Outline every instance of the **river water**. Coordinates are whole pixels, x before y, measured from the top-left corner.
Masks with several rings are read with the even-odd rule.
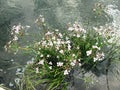
[[[73,23],[74,21],[78,21],[82,23],[86,28],[90,28],[90,27],[103,25],[103,26],[108,23],[110,23],[117,27],[119,27],[120,23],[120,0],[114,0],[116,1],[110,0],[6,0],[6,2],[9,7],[16,8],[20,8],[20,12],[24,13],[20,15],[23,17],[21,18],[20,19],[18,14],[17,17],[14,18],[14,20],[7,22],[3,23],[7,25],[2,26],[5,28],[0,27],[1,32],[3,32],[4,33],[0,33],[0,42],[1,46],[0,53],[0,83],[2,83],[6,85],[11,88],[16,90],[14,84],[15,81],[17,77],[16,74],[19,71],[23,72],[21,66],[27,65],[26,64],[27,61],[32,59],[32,57],[33,56],[24,54],[14,55],[15,54],[5,52],[3,48],[5,44],[9,39],[9,35],[10,27],[11,26],[15,24],[21,23],[23,25],[30,25],[31,27],[28,32],[32,34],[36,34],[41,30],[37,27],[36,27],[34,22],[35,20],[40,14],[44,16],[47,23],[50,27],[57,28],[62,30],[66,29],[66,25],[70,22]],[[105,76],[104,75],[96,79],[100,81],[91,86],[90,87],[88,90],[107,90],[105,78]],[[120,82],[113,77],[115,77],[114,74],[113,74],[109,72],[109,78],[110,90],[120,90]],[[100,15],[98,15],[95,13],[93,11],[94,8],[96,3],[101,3],[106,6],[106,11]],[[81,82],[77,79],[79,78],[75,78],[75,85],[73,89],[74,90],[85,90],[84,85],[81,85],[81,88],[80,85]],[[28,44],[30,41],[31,43],[33,39],[34,41],[33,37],[29,37],[22,41],[23,44],[27,42],[24,42],[27,40]],[[2,8],[1,6],[0,9]],[[1,16],[1,12],[0,14]],[[71,89],[72,90],[72,86]]]

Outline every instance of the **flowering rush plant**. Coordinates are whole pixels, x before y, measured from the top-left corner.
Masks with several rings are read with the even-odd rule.
[[[110,62],[113,60],[111,56],[111,53],[113,55],[116,51],[116,43],[115,45],[117,39],[111,34],[115,33],[109,29],[112,27],[108,27],[108,29],[94,28],[91,30],[86,30],[77,22],[73,23],[75,24],[69,26],[67,32],[63,33],[62,33],[58,30],[50,31],[50,30],[45,33],[42,39],[34,44],[27,46],[25,50],[29,50],[31,49],[35,55],[35,59],[31,64],[30,62],[25,71],[25,83],[27,89],[29,90],[33,90],[39,87],[41,83],[42,84],[46,84],[45,85],[47,89],[45,90],[67,90],[67,86],[69,83],[69,76],[71,72],[75,67],[79,67],[86,72],[92,71],[94,73],[100,70],[96,67],[100,64],[105,61]],[[19,29],[17,25],[16,29],[14,26],[14,31],[13,40],[10,41],[5,48],[7,50],[12,47],[13,43],[16,43],[18,39],[17,35],[21,33],[20,28],[21,27],[19,24]],[[36,23],[41,23],[42,21],[42,27],[46,25],[43,20],[43,16],[41,20],[41,18],[38,19]],[[111,38],[114,41],[114,42],[111,42]],[[30,86],[32,82],[32,86],[30,88]]]

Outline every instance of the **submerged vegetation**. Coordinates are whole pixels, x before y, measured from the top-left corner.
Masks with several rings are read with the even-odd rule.
[[[39,15],[41,16],[34,22],[42,29],[44,29],[45,33],[44,32],[43,38],[38,41],[33,41],[36,42],[26,46],[20,45],[19,40],[23,38],[24,35],[30,35],[24,30],[26,27],[29,28],[31,27],[29,26],[24,27],[20,24],[16,26],[15,25],[11,31],[11,41],[8,42],[5,47],[5,50],[9,52],[12,51],[16,54],[20,52],[19,51],[23,50],[25,52],[29,52],[34,55],[34,59],[33,60],[28,62],[25,68],[24,74],[23,74],[21,79],[18,85],[19,90],[41,90],[39,89],[46,90],[67,90],[67,89],[70,84],[72,85],[71,81],[73,77],[74,71],[75,70],[79,68],[79,72],[83,75],[79,78],[82,80],[86,83],[91,82],[91,78],[86,77],[85,74],[91,72],[94,76],[106,75],[106,79],[108,86],[107,85],[108,90],[109,90],[109,83],[107,79],[108,78],[107,76],[109,68],[114,62],[119,62],[120,46],[118,42],[119,38],[117,35],[118,33],[114,26],[107,25],[97,28],[98,27],[93,27],[93,29],[84,29],[84,28],[80,23],[76,22],[72,25],[70,24],[68,25],[68,29],[61,33],[58,29],[52,30],[48,29],[48,27],[44,20],[43,16]]]

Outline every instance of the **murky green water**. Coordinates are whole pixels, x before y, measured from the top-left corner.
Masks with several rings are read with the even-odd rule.
[[[119,25],[120,21],[120,5],[119,7],[120,1],[118,0],[115,1],[111,0],[0,0],[0,83],[3,83],[12,88],[14,88],[14,80],[17,76],[15,75],[17,68],[13,68],[14,66],[25,65],[27,61],[27,60],[31,60],[32,56],[28,55],[20,54],[16,56],[10,53],[5,52],[3,48],[5,44],[9,39],[10,29],[12,25],[20,23],[23,25],[29,25],[31,26],[31,30],[30,28],[29,33],[39,33],[37,32],[41,30],[35,26],[34,22],[37,17],[41,14],[45,17],[45,19],[49,25],[50,26],[54,28],[57,28],[62,30],[66,29],[66,25],[70,22],[73,23],[74,21],[78,21],[82,23],[86,28],[91,28],[89,27],[104,25],[107,23],[112,23]],[[108,13],[106,12],[104,12],[99,15],[93,11],[94,7],[95,7],[96,3],[101,3],[106,6],[111,5],[116,6],[118,6],[110,10],[112,11]],[[88,90],[107,90],[106,87],[106,85],[105,76],[100,76],[102,77],[96,78],[101,82],[94,84],[96,85],[92,85]],[[110,86],[111,90],[119,90],[120,82],[114,79],[114,77],[111,73],[109,76]],[[85,89],[84,86],[80,85],[82,82],[79,81],[77,77],[75,79],[75,88],[71,87],[71,90],[83,90]],[[33,37],[30,37],[26,39],[30,42],[33,40]]]

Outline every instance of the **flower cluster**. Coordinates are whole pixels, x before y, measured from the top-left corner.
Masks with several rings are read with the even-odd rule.
[[[104,34],[101,33],[95,30],[85,30],[78,22],[74,22],[76,23],[72,25],[68,28],[68,33],[62,33],[58,31],[60,30],[51,31],[47,31],[41,41],[37,42],[34,46],[36,53],[36,59],[33,65],[35,72],[41,76],[43,78],[41,79],[46,78],[50,79],[51,84],[52,82],[53,84],[54,80],[58,80],[60,83],[56,82],[54,86],[51,88],[54,88],[56,84],[59,88],[61,87],[61,83],[63,84],[66,77],[66,76],[70,76],[69,75],[74,68],[75,67],[80,67],[84,70],[87,71],[91,71],[95,69],[96,69],[97,64],[101,63],[101,61],[104,61],[106,57],[106,52],[104,51],[104,47],[107,48],[108,42],[109,41],[105,40]]]
[[[23,34],[22,33],[21,30],[22,32],[23,26],[20,24],[16,25],[15,24],[12,28],[11,33],[11,39],[12,37],[11,41],[9,41],[4,47],[6,52],[7,50],[8,52],[8,49],[12,47],[13,42],[17,42],[18,40],[19,35]]]
[[[62,71],[63,75],[68,75],[70,72],[71,68],[75,66],[77,64],[81,65],[80,64],[80,60],[79,62],[77,58],[75,55],[74,53],[73,55],[71,48],[72,50],[71,42],[69,37],[65,36],[57,30],[56,30],[53,32],[47,31],[49,32],[45,33],[45,36],[40,42],[36,43],[35,47],[38,48],[39,48],[37,52],[37,56],[35,57],[37,57],[36,64],[37,67],[36,72],[38,72],[38,68],[41,68],[41,64],[43,68],[45,68],[44,65],[47,65],[51,71],[55,69],[57,69],[61,71]]]
[[[119,36],[120,31],[117,29],[119,28],[112,25],[107,24],[104,26],[100,26],[99,28],[93,27],[93,28],[97,33],[109,41],[107,42],[109,43],[113,44],[111,43],[116,43],[116,40],[119,40],[120,37]]]
[[[107,46],[108,40],[104,40],[107,38],[103,36],[102,32],[101,30],[101,34],[99,34],[100,32],[93,30],[85,30],[81,25],[76,22],[74,23],[76,24],[74,24],[70,27],[68,29],[70,32],[70,41],[72,46],[72,50],[75,54],[78,60],[79,59],[80,59],[81,67],[87,70],[91,70],[93,67],[94,66],[98,65],[96,64],[101,62],[98,62],[104,60],[105,56],[105,54],[103,50],[104,47],[106,46],[107,49]]]
[[[29,25],[23,26],[19,23],[18,25],[14,25],[11,30],[10,35],[11,36],[10,39],[12,39],[8,42],[7,43],[4,47],[5,49],[5,51],[11,51],[9,49],[13,50],[11,49],[17,49],[18,48],[18,44],[17,46],[19,39],[19,37],[20,39],[22,35],[23,37],[26,33],[27,35],[26,31],[28,29],[31,27]],[[26,29],[26,30],[25,30],[25,29]]]
[[[40,41],[35,43],[32,47],[32,51],[34,51],[35,55],[34,61],[30,62],[28,62],[29,66],[27,67],[29,75],[35,75],[36,79],[37,78],[44,81],[38,81],[43,83],[45,82],[50,84],[49,89],[47,90],[56,89],[61,89],[61,87],[66,86],[67,78],[71,73],[72,70],[76,67],[80,67],[82,70],[87,71],[93,71],[97,69],[97,65],[106,60],[108,60],[105,58],[109,58],[108,52],[111,50],[110,45],[112,42],[110,44],[109,40],[114,37],[113,33],[115,32],[111,31],[110,30],[102,27],[100,28],[95,28],[95,26],[93,30],[86,30],[77,22],[73,23],[75,24],[69,26],[68,28],[68,32],[66,33],[62,33],[58,30],[51,31],[47,31],[44,36]],[[24,28],[20,25],[17,26],[14,26],[11,32],[11,33],[13,36],[12,42],[15,42],[19,39],[17,37],[22,34],[20,30]],[[41,15],[36,21],[36,23],[40,24],[44,24],[44,19]],[[8,42],[9,46],[11,43],[11,42]],[[29,70],[33,72],[30,73]],[[46,80],[47,78],[47,82]]]
[[[45,19],[42,15],[38,15],[40,16],[35,20],[35,22],[38,26],[42,26],[40,25],[44,26],[45,24]]]

